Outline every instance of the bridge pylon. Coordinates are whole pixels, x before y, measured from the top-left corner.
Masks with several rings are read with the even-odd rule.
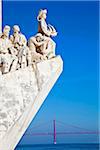
[[[53,124],[54,132],[53,131],[54,142],[52,143],[56,144],[57,143],[56,140],[56,122],[57,121],[53,120]]]

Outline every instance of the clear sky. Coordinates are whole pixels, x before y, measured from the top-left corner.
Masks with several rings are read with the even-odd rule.
[[[26,2],[28,1],[3,1],[3,26],[7,24],[12,27],[14,24],[18,24],[21,28],[22,33],[26,35],[27,39],[37,33],[37,29],[38,23],[36,19],[39,10],[44,8],[48,8],[48,15],[47,22],[54,25],[58,32],[58,36],[54,38],[57,44],[56,53],[61,55],[64,62],[64,68],[63,72],[61,76],[51,91],[42,107],[30,126],[31,129],[38,125],[38,124],[46,122],[51,121],[51,126],[54,118],[57,120],[67,123],[79,126],[82,128],[86,128],[92,130],[97,130],[98,126],[98,92],[97,94],[98,86],[98,36],[99,28],[98,30],[99,20],[99,7],[98,2],[67,2],[69,1],[63,2],[53,2],[41,1],[37,2],[33,1]],[[58,143],[65,142],[97,142],[98,137],[94,135],[80,136],[63,136],[63,135],[59,138],[58,136]],[[21,144],[29,143],[33,144],[38,143],[52,143],[52,137],[31,137],[25,136],[21,142]],[[47,131],[52,128],[47,129],[49,125],[45,124],[45,126],[41,126],[37,131]],[[65,131],[71,130],[66,127],[62,125],[62,129],[59,125],[57,128],[58,131]]]

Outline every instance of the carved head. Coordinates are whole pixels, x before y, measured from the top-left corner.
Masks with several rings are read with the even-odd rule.
[[[4,36],[9,37],[10,30],[10,26],[6,25],[3,30],[3,34]]]
[[[19,33],[20,31],[20,29],[18,25],[14,25],[13,28],[14,33]]]
[[[39,22],[42,18],[45,19],[46,19],[47,15],[47,10],[46,9],[42,10],[42,8],[39,12],[37,19]]]
[[[41,42],[43,39],[43,37],[41,33],[37,33],[35,37],[36,37],[37,42]]]

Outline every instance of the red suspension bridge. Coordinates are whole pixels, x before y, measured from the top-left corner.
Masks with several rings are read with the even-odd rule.
[[[53,132],[33,132],[33,129],[32,131],[30,129],[28,130],[31,131],[31,134],[30,132],[27,131],[25,134],[25,136],[53,136],[53,143],[56,144],[56,139],[57,135],[91,135],[89,134],[94,135],[99,135],[100,133],[99,131],[93,131],[89,129],[82,128],[78,126],[73,125],[64,123],[60,121],[55,120],[54,119],[52,123],[53,127]],[[56,123],[60,123],[58,124],[63,125],[67,127],[67,131],[64,131],[58,132],[56,127]],[[73,130],[69,131],[68,130],[68,126],[75,129],[82,130],[80,131],[71,131]],[[38,126],[37,127],[38,127],[42,126],[40,125]],[[37,128],[35,127],[32,128],[35,129],[33,128]]]

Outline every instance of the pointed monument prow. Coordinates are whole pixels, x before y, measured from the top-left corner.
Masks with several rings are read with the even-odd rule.
[[[13,26],[13,32],[11,36],[10,33],[11,27],[7,25],[3,28],[3,33],[2,30],[2,0],[0,0],[0,31],[2,32],[2,36],[0,36],[0,150],[14,150],[18,143],[41,107],[46,98],[53,86],[56,82],[63,70],[63,61],[61,57],[55,53],[56,45],[55,41],[52,38],[52,36],[56,35],[56,31],[52,31],[53,26],[47,24],[46,17],[47,11],[43,10],[39,11],[39,18],[38,22],[40,22],[41,32],[33,36],[27,41],[25,35],[20,32],[20,28],[17,24]],[[53,123],[54,125],[54,144],[56,144],[56,124],[55,119]]]

